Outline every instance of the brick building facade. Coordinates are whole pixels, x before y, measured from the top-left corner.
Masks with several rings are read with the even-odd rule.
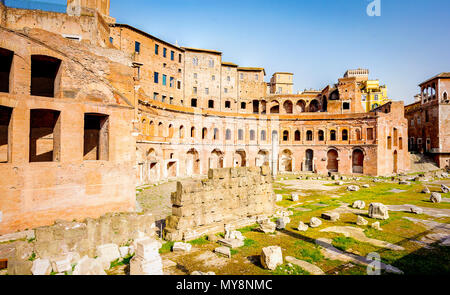
[[[0,57],[2,61],[0,73],[0,172],[4,176],[0,182],[0,234],[52,223],[56,219],[71,219],[100,216],[106,212],[133,210],[135,205],[135,186],[173,178],[207,174],[208,169],[226,167],[251,167],[269,164],[273,172],[336,173],[346,174],[387,175],[407,171],[409,167],[407,143],[407,123],[402,102],[393,102],[368,113],[363,111],[358,77],[346,77],[320,91],[306,91],[300,94],[272,94],[268,92],[264,69],[260,67],[242,67],[222,60],[222,52],[213,50],[179,47],[128,25],[117,24],[108,14],[110,1],[78,1],[70,0],[66,14],[6,7],[0,3]]]

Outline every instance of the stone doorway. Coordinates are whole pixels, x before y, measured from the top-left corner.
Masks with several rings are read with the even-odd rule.
[[[338,172],[338,153],[335,149],[328,151],[327,156],[328,162],[327,167],[328,171],[334,173]]]
[[[364,153],[360,150],[354,150],[353,152],[352,159],[353,173],[362,174],[364,169]]]
[[[393,158],[393,173],[396,174],[398,173],[398,152],[396,151],[394,151]]]
[[[313,172],[313,162],[314,154],[313,150],[308,149],[306,152],[305,163],[305,171],[308,172]]]

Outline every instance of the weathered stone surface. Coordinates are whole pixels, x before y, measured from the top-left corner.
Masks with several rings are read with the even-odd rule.
[[[294,202],[298,202],[299,200],[299,195],[297,194],[292,194],[292,201]]]
[[[259,230],[264,233],[274,233],[276,229],[276,224],[273,222],[269,220],[265,221],[267,222],[263,222],[259,224]]]
[[[308,272],[309,274],[314,275],[325,275],[325,273],[318,267],[308,262],[301,260],[295,258],[290,256],[288,256],[284,259],[287,260],[285,261],[298,266]]]
[[[283,260],[282,251],[280,247],[276,246],[271,246],[262,249],[261,258],[261,263],[264,268],[271,270],[275,270],[278,266],[283,264]]]
[[[371,227],[377,230],[382,230],[380,224],[380,222],[376,222],[372,224]]]
[[[360,189],[359,187],[355,185],[350,185],[352,186],[348,186],[347,189],[349,191],[359,191]]]
[[[324,212],[326,213],[322,213],[322,217],[325,221],[326,220],[334,222],[339,220],[340,218],[340,214],[335,212]]]
[[[302,222],[299,222],[298,229],[297,227],[298,231],[306,232],[304,231],[307,231],[309,228],[309,226]]]
[[[442,198],[441,194],[434,192],[431,194],[430,201],[433,203],[441,203],[442,199]]]
[[[429,188],[427,187],[425,187],[422,191],[421,193],[426,194],[430,194],[431,192]]]
[[[101,261],[97,259],[89,258],[88,256],[84,256],[78,263],[75,267],[74,272],[73,270],[73,275],[106,275]]]
[[[231,258],[231,251],[229,247],[219,247],[215,249],[214,252],[222,256],[225,256],[227,258]]]
[[[240,248],[240,247],[244,246],[244,242],[242,240],[234,239],[222,239],[218,241],[218,243],[226,247],[228,247],[232,249]]]
[[[450,193],[450,188],[447,186],[443,184],[442,183],[441,188],[442,193],[446,194],[449,193]]]
[[[187,243],[177,242],[173,245],[173,247],[172,251],[175,252],[190,252],[192,248],[192,245]]]
[[[104,267],[107,267],[104,269],[109,269],[109,264],[114,261],[120,258],[121,256],[119,251],[119,247],[115,244],[104,244],[106,245],[101,245],[96,248],[96,255],[100,260],[104,262]]]
[[[276,228],[277,230],[281,230],[286,228],[286,223],[284,218],[280,218],[276,220]]]
[[[357,209],[364,209],[366,206],[365,202],[360,200],[356,201],[352,204],[353,209],[354,208]]]
[[[415,207],[411,207],[410,210],[410,212],[416,214],[423,214],[423,209],[419,207],[413,206]]]
[[[147,260],[141,257],[137,256],[133,257],[130,262],[130,275],[163,275],[163,266],[161,257],[159,255],[155,255],[151,260]]]
[[[364,226],[368,225],[368,221],[362,217],[360,215],[359,217],[358,215],[356,224],[360,226]]]
[[[157,254],[159,257],[159,250],[161,246],[161,245],[158,241],[151,239],[147,238],[149,239],[144,239],[137,242],[137,244],[135,256],[139,256],[145,260],[152,260]]]
[[[51,262],[52,268],[54,272],[60,273],[71,272],[72,270],[71,259],[72,258],[68,256],[60,259],[56,259]]]
[[[219,240],[219,237],[217,235],[213,234],[209,234],[207,237],[208,241],[215,243]]]
[[[50,260],[46,259],[37,259],[33,261],[33,265],[31,271],[33,275],[50,275],[52,269],[51,265]]]
[[[371,203],[369,207],[369,211],[368,213],[370,218],[377,219],[385,220],[389,218],[388,207],[380,203]]]
[[[342,181],[338,181],[334,184],[341,186],[345,183]]]
[[[312,219],[311,217],[310,223],[310,227],[315,228],[316,228],[322,225],[322,221],[319,219],[315,217],[313,217]]]
[[[130,254],[130,247],[128,246],[124,246],[119,248],[120,256],[123,258]]]
[[[366,188],[370,188],[370,185],[369,184],[365,184],[361,187]]]
[[[283,196],[279,194],[277,194],[276,197],[276,202],[281,202],[283,200]]]

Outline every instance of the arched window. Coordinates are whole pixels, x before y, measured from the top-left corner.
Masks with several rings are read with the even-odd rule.
[[[214,140],[219,140],[219,130],[220,129],[216,128],[214,130]]]
[[[202,138],[203,140],[207,138],[207,128],[203,128],[202,133]]]
[[[332,141],[336,141],[337,136],[336,138],[336,132],[335,130],[331,130],[330,133],[330,140]]]
[[[388,149],[392,149],[392,139],[389,135],[387,138],[387,147]]]
[[[309,130],[308,132],[307,130],[306,138],[307,136],[307,141],[313,141],[313,132]]]
[[[241,129],[239,129],[238,132],[238,140],[242,141],[243,139],[244,141],[244,131]]]
[[[283,133],[283,141],[289,141],[289,133],[286,129]]]
[[[266,141],[266,132],[267,131],[263,130],[261,132],[261,141]]]
[[[150,126],[149,131],[149,135],[153,136],[155,135],[154,132],[155,131],[154,128],[154,123],[152,120],[149,125]]]
[[[360,129],[356,129],[355,134],[356,132],[356,140],[361,140],[362,138],[361,137],[361,133]]]
[[[348,130],[344,129],[342,132],[342,139],[343,141],[347,141],[348,139]]]
[[[232,130],[228,129],[226,131],[226,140],[231,140],[231,131]]]
[[[169,131],[169,136],[167,137],[172,138],[174,133],[173,126],[171,123],[169,126],[168,133]]]
[[[318,135],[319,142],[320,141],[324,141],[325,139],[325,135],[323,130],[319,130]]]
[[[195,138],[195,127],[191,127],[191,138]]]
[[[296,130],[295,133],[295,141],[300,141],[301,139],[301,132],[298,130]]]
[[[163,124],[161,121],[158,125],[158,136],[161,137],[163,136]]]
[[[448,100],[448,96],[447,92],[444,92],[443,95],[443,99],[444,101]]]
[[[250,140],[253,141],[255,140],[255,131],[254,130],[250,130]]]
[[[54,97],[59,90],[60,79],[58,74],[60,69],[61,60],[49,56],[37,55],[33,55],[31,58],[31,95],[37,96]]]
[[[185,134],[184,130],[184,126],[180,126],[179,133],[179,138],[182,139],[183,139],[185,135],[184,132]]]

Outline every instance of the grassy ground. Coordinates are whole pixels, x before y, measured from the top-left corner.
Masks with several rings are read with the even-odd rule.
[[[306,271],[294,265],[286,264],[273,271],[263,269],[259,261],[262,248],[275,245],[281,246],[284,257],[291,256],[314,264],[330,275],[366,275],[366,267],[346,262],[326,259],[314,241],[318,238],[327,238],[332,240],[332,245],[343,251],[363,256],[373,252],[380,254],[382,261],[400,269],[406,274],[450,274],[450,248],[432,244],[433,249],[427,249],[415,241],[430,233],[425,227],[403,218],[410,217],[450,224],[450,217],[434,217],[426,215],[415,215],[411,213],[389,211],[390,219],[381,222],[382,232],[369,227],[375,221],[363,213],[364,218],[369,221],[369,226],[362,226],[367,237],[384,241],[404,247],[404,251],[395,251],[360,242],[341,234],[321,232],[319,230],[332,226],[349,226],[358,227],[356,223],[357,215],[352,213],[341,214],[340,220],[336,222],[323,221],[323,226],[300,233],[296,228],[301,221],[307,224],[312,217],[320,217],[321,213],[338,208],[344,203],[351,204],[357,200],[363,200],[368,205],[373,202],[380,202],[386,205],[399,205],[408,204],[439,209],[450,209],[450,203],[433,204],[429,200],[429,196],[420,193],[425,184],[412,182],[412,185],[400,185],[396,183],[374,183],[370,177],[363,177],[359,182],[346,182],[344,186],[336,186],[332,191],[310,190],[295,190],[286,186],[281,179],[274,184],[274,193],[283,195],[283,199],[277,206],[293,211],[291,222],[286,229],[272,234],[265,234],[255,231],[255,225],[240,230],[246,238],[244,246],[232,251],[232,259],[219,257],[212,252],[219,245],[202,238],[192,242],[193,249],[190,253],[181,255],[170,251],[173,243],[166,243],[160,251],[163,259],[169,259],[177,263],[177,267],[171,270],[171,274],[188,274],[196,270],[205,272],[212,271],[219,275],[308,275]],[[370,189],[362,189],[358,192],[349,192],[345,189],[350,183],[361,186],[366,183],[370,185]],[[290,195],[295,192],[306,194],[296,204],[290,200]],[[400,193],[392,193],[391,189],[400,189],[405,191]],[[295,176],[285,176],[282,178],[295,179]],[[341,198],[331,198],[337,195]],[[445,199],[450,195],[443,195]]]

